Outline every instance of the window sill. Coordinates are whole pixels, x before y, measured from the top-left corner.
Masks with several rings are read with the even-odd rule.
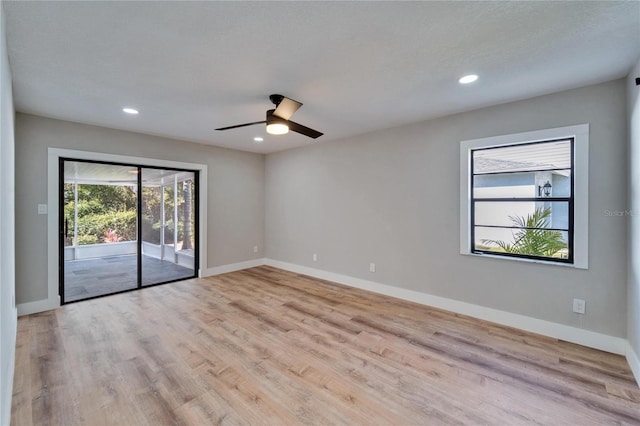
[[[462,255],[478,257],[494,259],[509,261],[513,261],[525,263],[541,264],[545,265],[556,266],[574,269],[588,269],[588,265],[582,266],[575,263],[565,263],[549,261],[542,260],[536,259],[531,259],[515,257],[502,256],[498,255],[484,254],[468,252],[461,252]]]

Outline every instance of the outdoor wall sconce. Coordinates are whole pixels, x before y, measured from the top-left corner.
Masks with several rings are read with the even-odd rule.
[[[538,185],[538,196],[542,198],[543,192],[545,197],[549,197],[551,194],[551,190],[552,186],[548,180],[543,186]]]

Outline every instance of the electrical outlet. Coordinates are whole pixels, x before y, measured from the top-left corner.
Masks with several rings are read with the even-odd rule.
[[[314,253],[312,257],[314,262],[316,262],[318,259],[318,257],[316,253]]]
[[[258,252],[258,246],[254,246],[253,248],[253,252],[256,253]]]
[[[39,215],[46,215],[48,212],[48,208],[47,204],[38,204],[37,207],[37,211]]]
[[[376,267],[375,263],[370,263],[369,270],[370,272],[375,273],[376,271]]]
[[[579,299],[573,299],[573,312],[576,313],[581,314],[585,314],[586,308],[586,304],[585,300]]]

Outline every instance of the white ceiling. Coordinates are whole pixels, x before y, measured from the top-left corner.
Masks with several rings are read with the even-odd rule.
[[[640,2],[153,2],[5,2],[10,62],[12,70],[17,111],[262,153],[319,143],[463,111],[605,81],[625,76],[640,56]],[[270,93],[279,93],[304,103],[292,120],[326,133],[316,141],[294,133],[282,136],[267,136],[262,125],[216,133],[215,128],[264,119]],[[480,80],[466,87],[457,84],[458,77],[471,72],[479,74]],[[140,109],[139,116],[128,116],[120,110],[127,105]],[[260,145],[252,141],[258,134],[266,139]]]

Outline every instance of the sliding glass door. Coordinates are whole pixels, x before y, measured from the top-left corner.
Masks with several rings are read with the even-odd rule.
[[[66,159],[60,159],[60,292],[62,303],[67,303],[197,276],[198,172]]]
[[[62,189],[64,258],[64,301],[69,302],[137,288],[137,171],[136,167],[74,161],[64,161],[64,180]]]
[[[169,280],[177,280],[195,276],[195,233],[195,172],[142,168],[142,175],[142,286],[150,285]]]

